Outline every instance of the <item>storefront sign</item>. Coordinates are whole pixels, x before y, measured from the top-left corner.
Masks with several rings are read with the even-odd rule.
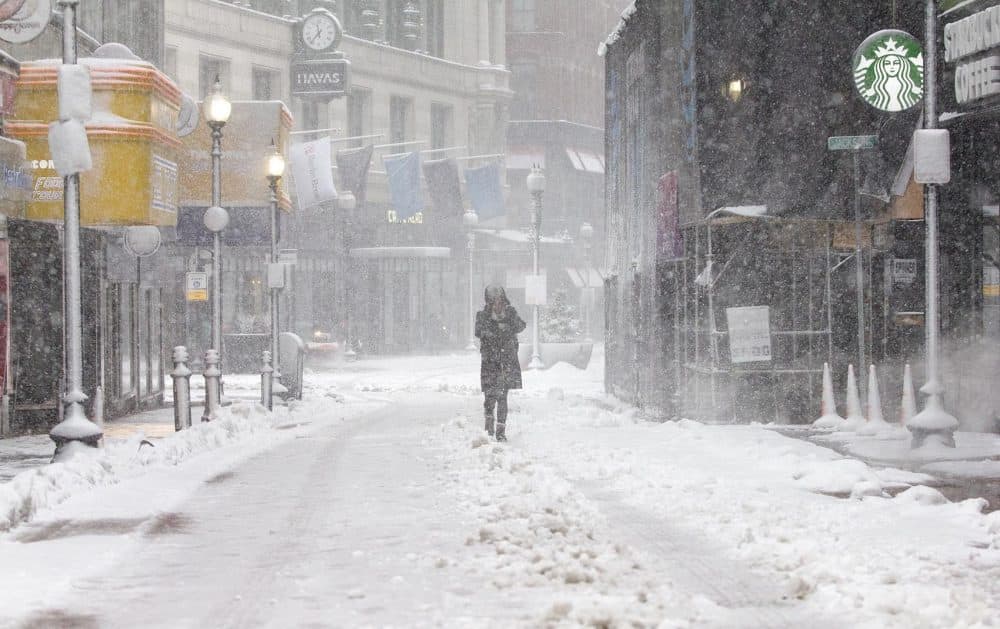
[[[967,17],[944,25],[944,33],[945,61],[951,63],[958,62],[954,69],[954,91],[957,104],[963,105],[1000,94],[1000,53],[989,54],[965,61],[961,60],[1000,48],[1000,6],[993,6]]]
[[[889,29],[877,32],[865,39],[855,52],[852,61],[854,80],[857,92],[866,103],[882,111],[897,112],[909,109],[921,101],[923,94],[923,57],[921,45],[914,37],[902,31]]]
[[[337,59],[303,60],[292,62],[291,71],[292,95],[303,98],[320,98],[327,99],[342,96],[347,92],[349,79],[349,62],[345,59]]]
[[[894,258],[892,262],[892,273],[893,283],[895,287],[902,287],[909,286],[917,279],[917,260],[913,258]]]
[[[52,13],[53,0],[0,0],[0,39],[13,44],[20,44],[29,42],[41,35],[49,23]]]
[[[726,308],[726,312],[729,335],[731,362],[735,364],[750,362],[771,361],[771,342],[769,326],[769,307],[765,306],[747,307]]]

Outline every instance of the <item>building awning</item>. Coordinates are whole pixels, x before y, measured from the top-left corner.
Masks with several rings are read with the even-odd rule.
[[[604,278],[598,270],[592,267],[586,268],[577,268],[567,267],[565,270],[576,288],[580,289],[585,288],[599,288],[603,286]]]
[[[450,248],[444,247],[376,247],[372,248],[356,248],[350,250],[350,257],[355,258],[378,259],[407,258],[450,258]]]
[[[573,166],[575,170],[597,174],[605,174],[603,159],[597,154],[593,152],[569,147],[565,147],[566,154]]]
[[[507,152],[506,159],[506,165],[508,169],[519,170],[529,170],[536,166],[543,169],[545,168],[545,149],[541,146],[511,146]]]

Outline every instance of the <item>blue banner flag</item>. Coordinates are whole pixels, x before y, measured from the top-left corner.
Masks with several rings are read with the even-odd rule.
[[[399,220],[406,220],[423,211],[424,206],[420,188],[420,158],[419,153],[414,152],[403,155],[383,157],[383,162],[387,173],[392,205]]]
[[[465,170],[466,190],[472,206],[482,221],[504,215],[506,211],[504,203],[503,190],[500,177],[501,173],[497,161],[484,166]]]

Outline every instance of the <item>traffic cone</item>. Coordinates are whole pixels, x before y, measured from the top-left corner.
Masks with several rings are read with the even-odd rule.
[[[849,365],[847,379],[847,416],[841,430],[856,430],[865,424],[867,420],[865,418],[862,409],[857,382],[854,372],[853,365]]]
[[[891,427],[884,421],[881,399],[875,366],[871,365],[869,370],[868,389],[868,421],[856,431],[862,435],[874,435],[884,431]]]
[[[915,393],[912,376],[911,366],[906,364],[904,370],[903,389],[903,393],[900,417],[900,423],[905,426],[917,413]]]
[[[844,422],[844,418],[839,415],[836,410],[831,372],[828,364],[824,362],[821,417],[814,421],[813,426],[820,428],[836,429],[841,427]]]

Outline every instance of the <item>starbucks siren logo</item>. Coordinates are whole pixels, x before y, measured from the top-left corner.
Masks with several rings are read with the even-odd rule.
[[[909,34],[896,30],[882,30],[868,37],[858,48],[853,57],[854,82],[859,94],[866,103],[882,111],[895,112],[907,110],[920,102],[923,95],[923,58],[921,44]]]

